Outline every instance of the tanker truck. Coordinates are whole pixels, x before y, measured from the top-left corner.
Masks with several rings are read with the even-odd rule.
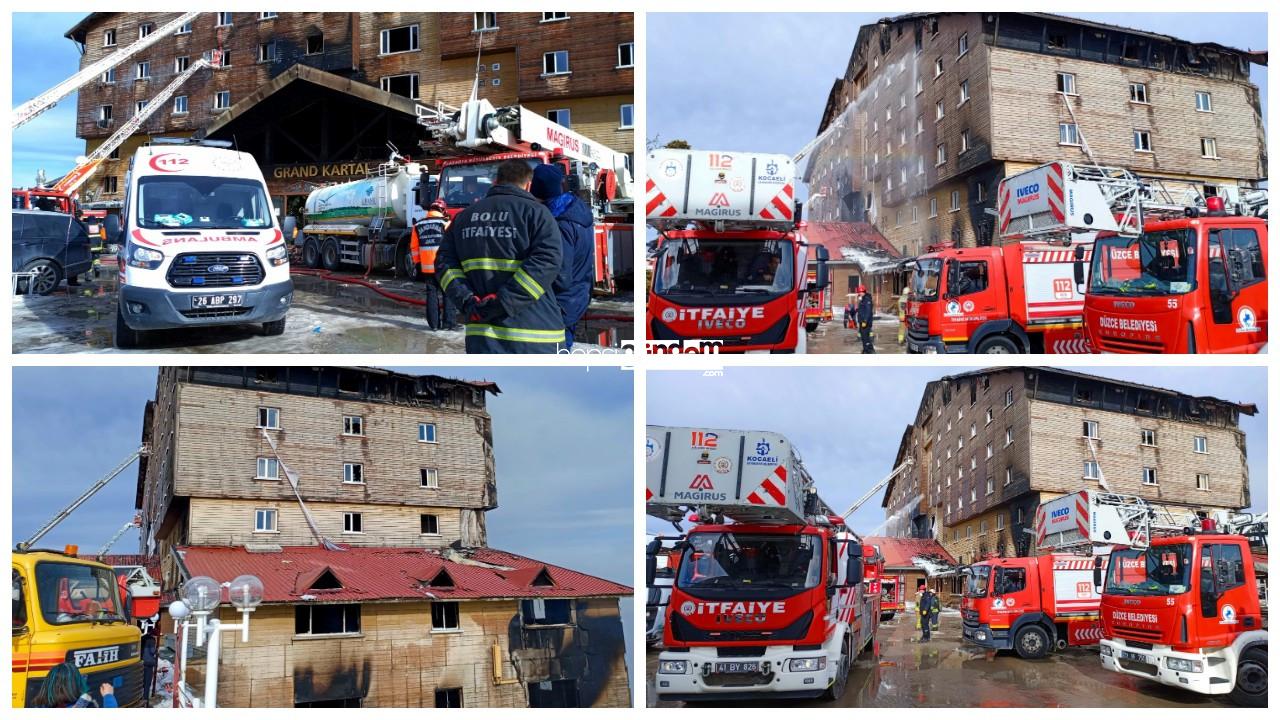
[[[301,245],[304,266],[334,271],[345,265],[359,266],[367,270],[394,269],[397,273],[412,279],[417,277],[418,269],[410,253],[411,232],[415,222],[423,218],[433,189],[428,167],[393,153],[389,161],[380,165],[376,173],[362,179],[317,188],[310,193],[305,203]]]

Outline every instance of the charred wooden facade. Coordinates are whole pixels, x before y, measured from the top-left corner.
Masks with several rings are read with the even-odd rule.
[[[1099,164],[1125,166],[1140,174],[1192,180],[1214,195],[1223,186],[1253,186],[1267,175],[1267,154],[1258,88],[1249,80],[1250,62],[1266,64],[1266,55],[1077,19],[1039,13],[919,13],[889,18],[861,28],[844,75],[832,87],[817,133],[836,125],[841,129],[812,155],[805,174],[811,193],[821,197],[807,208],[811,220],[870,221],[905,255],[915,255],[934,244],[981,245],[997,242],[990,213],[1000,179],[1049,161],[1090,162],[1078,138],[1082,133]],[[1204,151],[1203,138],[1211,139],[1213,150]]]
[[[899,462],[913,456],[916,466],[887,487],[883,503],[891,534],[936,539],[963,564],[991,553],[1003,556],[1034,554],[1029,533],[1037,505],[1059,495],[1100,487],[1103,479],[1109,491],[1139,496],[1159,504],[1184,506],[1201,510],[1237,510],[1250,505],[1246,437],[1239,427],[1240,414],[1255,414],[1254,406],[1056,369],[1031,367],[984,370],[946,377],[927,384],[914,424],[906,428],[899,449]]]
[[[201,134],[233,141],[257,157],[281,208],[314,185],[360,177],[388,157],[388,140],[406,154],[415,155],[420,134],[413,107],[414,102],[458,104],[467,99],[478,76],[478,93],[496,106],[520,103],[543,113],[554,111],[565,125],[623,153],[633,149],[633,19],[631,13],[433,13],[425,12],[297,13],[203,13],[179,33],[118,66],[113,73],[79,91],[77,132],[91,152],[187,64],[218,50],[226,67],[197,74],[183,86],[168,108],[162,108],[104,164],[84,193],[88,200],[110,204],[122,200],[128,157],[150,137]],[[82,50],[82,68],[176,17],[177,13],[91,13],[65,34]],[[549,73],[544,65],[546,53],[563,53]]]

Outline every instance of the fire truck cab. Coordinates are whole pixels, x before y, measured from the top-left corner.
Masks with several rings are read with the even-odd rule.
[[[1099,596],[1090,578],[1093,565],[1091,559],[1066,555],[1041,555],[1033,557],[990,558],[974,564],[967,570],[962,605],[963,636],[966,641],[988,649],[1001,650],[1014,649],[1023,659],[1038,659],[1070,645],[1093,645],[1099,640],[1098,621]]]

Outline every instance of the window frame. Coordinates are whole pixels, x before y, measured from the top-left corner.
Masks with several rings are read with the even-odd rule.
[[[253,533],[260,534],[278,534],[278,510],[275,508],[255,508],[254,529]],[[259,529],[259,520],[263,518],[270,518],[270,529]]]
[[[634,129],[634,103],[624,103],[619,106],[619,130]],[[627,108],[630,108],[630,112],[631,118],[630,122],[625,120]]]
[[[437,537],[441,536],[440,529],[440,516],[434,513],[420,513],[420,536]],[[427,518],[433,519],[435,528],[434,532],[431,532],[421,529]]]
[[[1082,479],[1087,480],[1101,480],[1100,464],[1095,460],[1089,459],[1083,461],[1082,475]],[[1090,474],[1091,470],[1094,474]]]
[[[1216,137],[1200,137],[1201,151],[1201,157],[1205,159],[1221,159],[1221,156],[1217,152]],[[1211,148],[1211,154],[1206,153],[1206,148]]]
[[[363,637],[363,631],[362,605],[358,603],[340,603],[330,604],[326,603],[322,605],[314,604],[301,604],[295,605],[295,625],[293,639],[315,639]],[[334,633],[316,633],[312,631],[314,627],[314,612],[316,608],[333,608],[340,607],[344,608],[342,623],[343,631]],[[308,621],[308,633],[297,633],[297,613],[303,610],[307,611]],[[347,608],[355,608],[356,630],[349,629],[349,617]]]
[[[1193,436],[1193,453],[1196,454],[1208,455],[1209,453],[1208,449],[1207,436]]]
[[[1098,423],[1096,420],[1082,420],[1082,433],[1081,437],[1096,440],[1100,439],[1098,432],[1099,432]]]
[[[1072,97],[1078,97],[1078,87],[1076,81],[1076,73],[1056,72],[1055,87],[1057,93]],[[1069,82],[1061,82],[1065,79],[1069,79]],[[1069,86],[1069,90],[1065,88]]]
[[[1152,429],[1140,428],[1140,445],[1147,447],[1158,447],[1158,440],[1157,431]],[[1150,439],[1148,442],[1148,436]]]
[[[418,442],[426,444],[439,444],[438,435],[438,429],[436,423],[432,422],[420,422],[418,425]],[[424,435],[428,434],[423,431],[429,428],[430,430],[429,434],[432,439],[424,439]]]
[[[185,115],[189,114],[189,97],[186,95],[174,95],[174,103],[171,112],[174,115]],[[183,109],[179,110],[177,105],[180,99],[182,102]]]
[[[570,15],[566,12],[559,13],[561,17],[554,17],[558,13],[554,12],[548,12],[545,11],[541,12],[542,18],[539,23],[548,23],[561,22],[570,19]],[[549,18],[547,16],[552,15],[553,17]]]
[[[261,429],[276,430],[281,429],[279,424],[280,408],[268,406],[258,406],[258,418],[256,428]],[[274,410],[275,425],[263,425],[262,416],[264,411],[266,411],[266,422],[271,422],[272,415]]]
[[[544,78],[565,76],[571,74],[570,58],[568,50],[553,50],[544,52],[542,56],[542,72],[540,76]],[[555,71],[547,72],[547,62],[549,57],[554,59]],[[564,69],[559,69],[559,59],[562,54],[564,58]]]
[[[343,414],[343,428],[342,435],[353,437],[365,437],[363,419],[363,415],[349,415]]]
[[[217,12],[215,18],[215,27],[228,27],[233,25],[234,16],[232,12]],[[225,17],[225,23],[224,20],[224,15]]]
[[[256,457],[256,463],[254,480],[277,481],[281,479],[280,470],[280,463],[278,458],[263,456]],[[263,474],[263,467],[270,469],[274,463],[275,471],[275,476],[271,475]]]
[[[1154,152],[1152,143],[1150,130],[1133,129],[1133,151],[1141,153],[1151,154]],[[1141,140],[1145,140],[1146,148],[1139,147]]]
[[[379,87],[384,92],[413,100],[420,100],[420,74],[416,72],[410,72],[408,73],[399,73],[391,75],[384,75],[379,78]],[[391,90],[391,81],[399,78],[409,78],[412,94],[408,96],[401,95]]]
[[[450,634],[462,632],[460,606],[459,602],[445,601],[434,601],[430,603],[431,624],[429,630],[430,634]],[[435,609],[437,605],[442,606],[442,624],[438,627]],[[448,611],[451,607],[454,622],[452,626],[448,625]]]
[[[1142,485],[1147,486],[1158,486],[1158,481],[1157,468],[1148,466],[1142,466]],[[1148,476],[1152,480],[1148,483]]]
[[[1135,104],[1150,105],[1149,94],[1147,90],[1147,84],[1143,82],[1129,82],[1129,102]],[[1141,94],[1141,100],[1134,96]],[[1140,88],[1140,92],[1136,93],[1134,92]]]
[[[103,29],[102,47],[118,47],[118,41],[117,32],[118,28]]]
[[[349,462],[344,462],[343,467],[343,475],[342,484],[347,485],[367,485],[363,471],[363,463]],[[354,479],[356,475],[360,476],[358,480]]]
[[[135,63],[135,80],[151,80],[150,66],[151,64],[150,60],[140,60]]]
[[[964,57],[969,51],[968,33],[964,32],[959,37],[957,41],[958,45],[958,52],[957,59]]]
[[[1060,146],[1073,147],[1082,147],[1078,124],[1071,122],[1059,122],[1059,136],[1058,143]],[[1064,139],[1064,130],[1072,128],[1069,139]]]
[[[358,511],[343,511],[343,529],[342,534],[346,535],[355,534],[364,534],[362,512]],[[356,527],[360,528],[354,530],[349,528]]]
[[[631,42],[619,43],[617,47],[617,64],[614,69],[627,69],[635,67],[635,44],[632,40]],[[628,48],[629,62],[624,63],[622,58],[623,48]]]
[[[498,12],[473,12],[473,33],[480,33],[497,31],[500,27],[497,16]],[[492,20],[492,25],[487,24]]]
[[[417,22],[379,30],[379,57],[416,52],[421,50],[420,26]],[[390,33],[408,28],[411,41],[409,49],[390,51]]]
[[[1196,111],[1210,114],[1214,113],[1212,98],[1212,93],[1209,91],[1194,91],[1195,105]],[[1201,105],[1200,100],[1202,96],[1207,100],[1205,109],[1201,109]]]
[[[228,109],[232,106],[231,99],[231,94],[229,90],[222,90],[214,93],[214,99],[213,110],[224,110]],[[226,104],[224,105],[220,104],[220,98],[226,96]]]

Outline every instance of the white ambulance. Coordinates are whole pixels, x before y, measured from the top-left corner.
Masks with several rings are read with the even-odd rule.
[[[252,155],[233,150],[227,142],[160,139],[138,149],[130,162],[122,218],[122,249],[118,255],[120,287],[115,339],[118,348],[139,346],[147,331],[196,326],[262,323],[264,335],[282,335],[293,292],[285,233],[278,224],[261,171]]]

